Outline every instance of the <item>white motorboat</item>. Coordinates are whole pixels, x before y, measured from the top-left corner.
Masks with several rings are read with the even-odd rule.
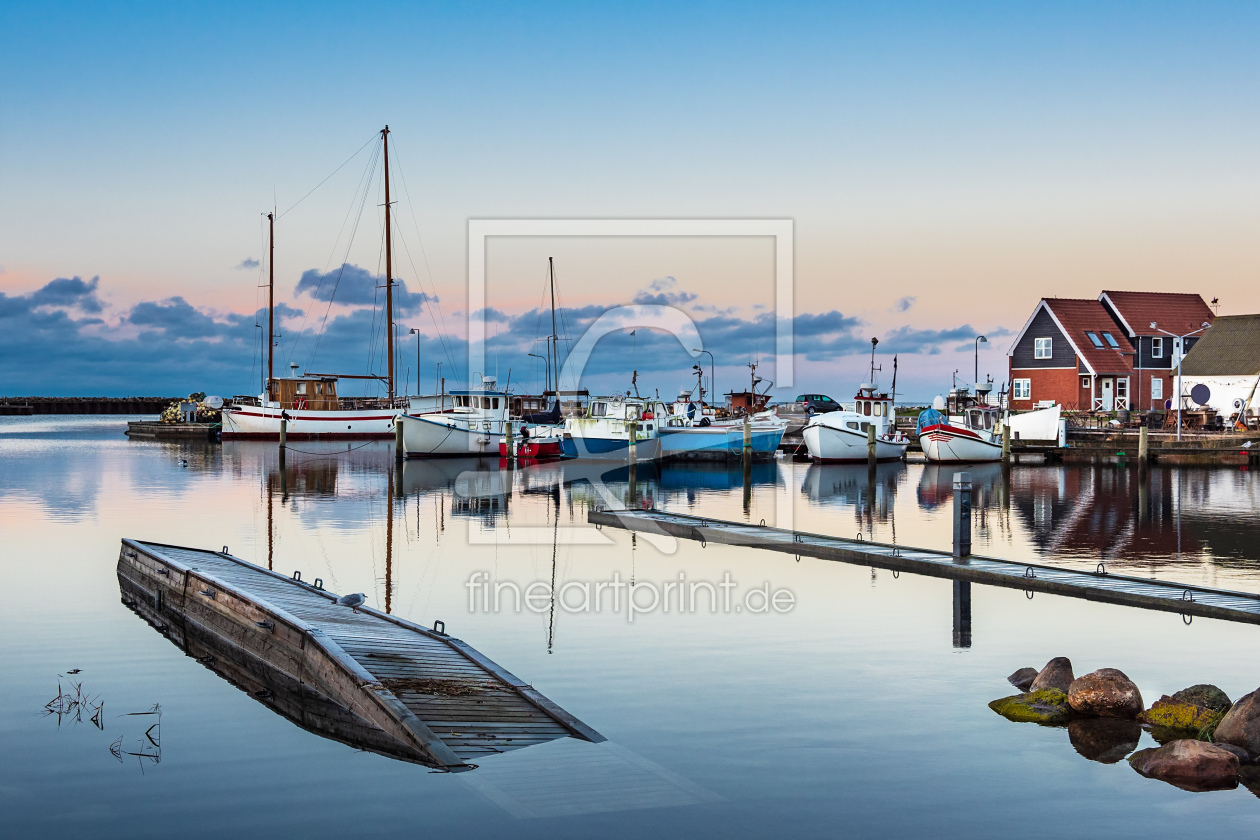
[[[482,388],[474,390],[450,391],[446,396],[451,402],[451,407],[422,413],[402,415],[404,450],[407,458],[448,456],[497,455],[499,438],[504,435],[508,418],[508,396],[506,392],[497,390],[495,377],[482,377]]]
[[[876,461],[901,460],[910,444],[910,439],[896,429],[893,397],[886,393],[877,393],[874,384],[867,383],[860,386],[852,411],[841,409],[811,416],[801,433],[809,454],[813,460],[826,463],[865,462],[869,460],[869,430],[873,426],[875,430]]]

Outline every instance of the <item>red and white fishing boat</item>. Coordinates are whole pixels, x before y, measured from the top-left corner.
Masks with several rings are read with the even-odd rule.
[[[539,460],[557,459],[563,457],[563,433],[543,427],[533,429],[528,437],[518,433],[511,438],[511,447],[507,438],[499,441],[499,453],[502,458],[509,458]],[[530,428],[522,426],[521,433]]]
[[[974,397],[965,386],[951,389],[947,398],[936,397],[932,408],[921,413],[918,419],[919,443],[928,462],[986,462],[1000,460],[1002,452],[1000,409],[986,404],[984,400],[992,389],[991,383],[979,383]]]

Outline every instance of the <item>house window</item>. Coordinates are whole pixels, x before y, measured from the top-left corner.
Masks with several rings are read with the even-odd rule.
[[[1040,337],[1035,339],[1034,357],[1039,360],[1052,358],[1052,338],[1048,337]]]
[[[1110,332],[1105,331],[1101,334],[1109,347],[1113,349],[1118,349],[1119,346],[1116,340]]]
[[[1163,378],[1154,375],[1151,379],[1150,395],[1152,400],[1163,400]]]
[[[1083,389],[1088,389],[1090,386],[1090,378],[1087,376],[1082,376],[1080,379],[1080,387]]]
[[[1013,383],[1013,398],[1016,400],[1031,400],[1031,379],[1015,379]]]
[[[1086,335],[1090,340],[1094,347],[1101,348],[1104,346],[1102,341],[1095,332],[1087,331]]]
[[[1163,358],[1163,351],[1164,339],[1161,337],[1152,338],[1151,351],[1151,356],[1156,359]]]
[[[1127,405],[1128,391],[1128,378],[1117,378],[1116,383],[1116,394],[1117,400],[1125,400]]]

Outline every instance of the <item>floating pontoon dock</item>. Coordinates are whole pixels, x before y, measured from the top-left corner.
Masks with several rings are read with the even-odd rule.
[[[955,558],[952,553],[794,531],[653,510],[607,510],[590,512],[587,519],[593,524],[661,534],[708,543],[736,545],[912,573],[1176,613],[1260,624],[1260,595],[1192,586],[1179,583],[1111,574],[1101,562],[1093,573],[972,555]]]
[[[271,572],[222,552],[186,548],[124,539],[117,566],[122,600],[198,660],[254,694],[306,728],[362,748],[450,771],[473,770],[475,759],[569,736],[597,743],[605,738],[466,644],[445,634],[440,622],[431,630],[363,606],[356,612],[337,604],[318,579],[308,582]]]

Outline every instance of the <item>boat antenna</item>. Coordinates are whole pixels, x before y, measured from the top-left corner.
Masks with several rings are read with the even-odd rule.
[[[548,347],[549,359],[554,359],[554,364],[549,363],[549,389],[556,392],[557,402],[559,398],[558,392],[559,388],[558,375],[558,338],[556,325],[555,289],[554,266],[554,258],[549,256],[549,275],[551,306],[551,316],[552,328]],[[555,369],[555,378],[554,387],[551,386],[550,377],[550,369]]]
[[[395,396],[394,319],[392,285],[392,262],[391,215],[388,142],[389,129],[387,124],[381,131],[383,145],[385,208],[385,253],[388,371],[388,393],[389,403],[392,408]]]
[[[874,386],[876,369],[875,362],[875,357],[876,347],[879,342],[878,338],[873,337],[871,340],[872,351],[870,369],[870,375],[869,382]],[[882,365],[879,369],[882,371]]]
[[[891,396],[895,408],[896,394],[896,384],[898,364],[898,357],[895,353],[893,363],[893,372],[891,390]]]
[[[268,329],[268,374],[266,390],[267,400],[270,401],[273,387],[274,369],[274,275],[274,230],[275,212],[268,213],[269,227],[269,262]]]

